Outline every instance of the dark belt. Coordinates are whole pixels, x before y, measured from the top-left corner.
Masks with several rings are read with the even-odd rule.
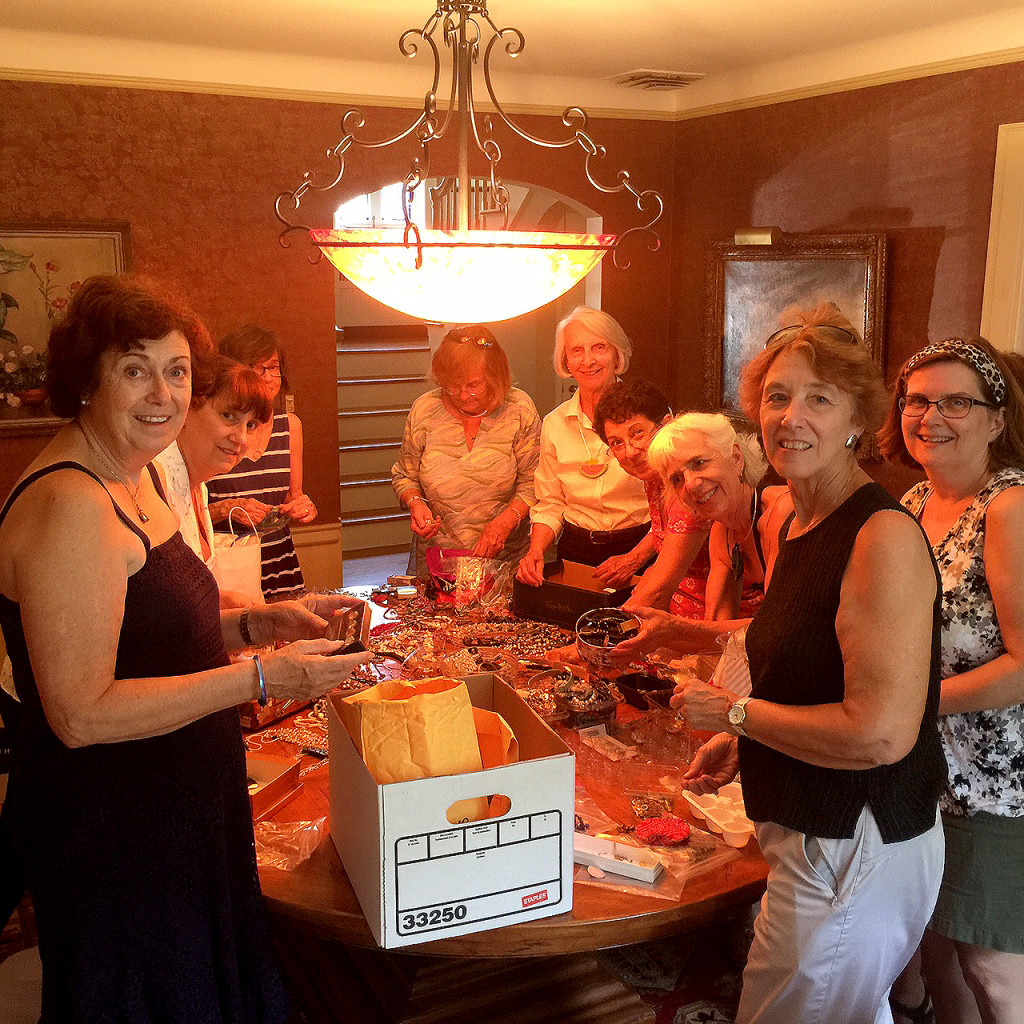
[[[650,524],[646,523],[624,529],[609,531],[593,531],[578,526],[566,520],[563,524],[563,534],[570,538],[582,540],[595,545],[609,545],[629,539],[641,540],[648,532]]]

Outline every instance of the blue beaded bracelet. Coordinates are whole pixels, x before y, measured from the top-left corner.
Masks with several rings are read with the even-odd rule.
[[[259,693],[258,702],[261,707],[265,707],[268,702],[268,698],[264,670],[260,656],[256,653],[253,657],[257,672],[259,687]]]

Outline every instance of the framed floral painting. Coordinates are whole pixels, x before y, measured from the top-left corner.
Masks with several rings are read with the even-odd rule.
[[[131,269],[130,229],[128,223],[62,222],[0,222],[0,435],[53,433],[61,422],[49,412],[44,388],[47,341],[52,324],[63,314],[72,295],[86,278],[96,273],[121,273]]]

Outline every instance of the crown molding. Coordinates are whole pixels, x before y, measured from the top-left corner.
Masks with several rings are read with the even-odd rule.
[[[739,97],[733,100],[695,105],[686,109],[660,110],[588,104],[585,109],[592,118],[634,120],[679,121],[929,77],[1024,61],[1024,46],[1005,50],[949,59],[790,89]],[[412,98],[238,83],[223,83],[153,77],[0,67],[0,79],[88,87],[92,86],[233,96],[349,106],[365,106],[417,110],[420,104]],[[508,112],[523,115],[561,116],[566,104],[521,103],[509,102],[503,106]],[[482,101],[477,107],[485,113],[490,107]]]

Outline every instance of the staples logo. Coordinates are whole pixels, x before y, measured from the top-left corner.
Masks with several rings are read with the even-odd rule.
[[[527,895],[522,898],[522,907],[525,909],[548,901],[548,893],[546,889],[541,891]]]

